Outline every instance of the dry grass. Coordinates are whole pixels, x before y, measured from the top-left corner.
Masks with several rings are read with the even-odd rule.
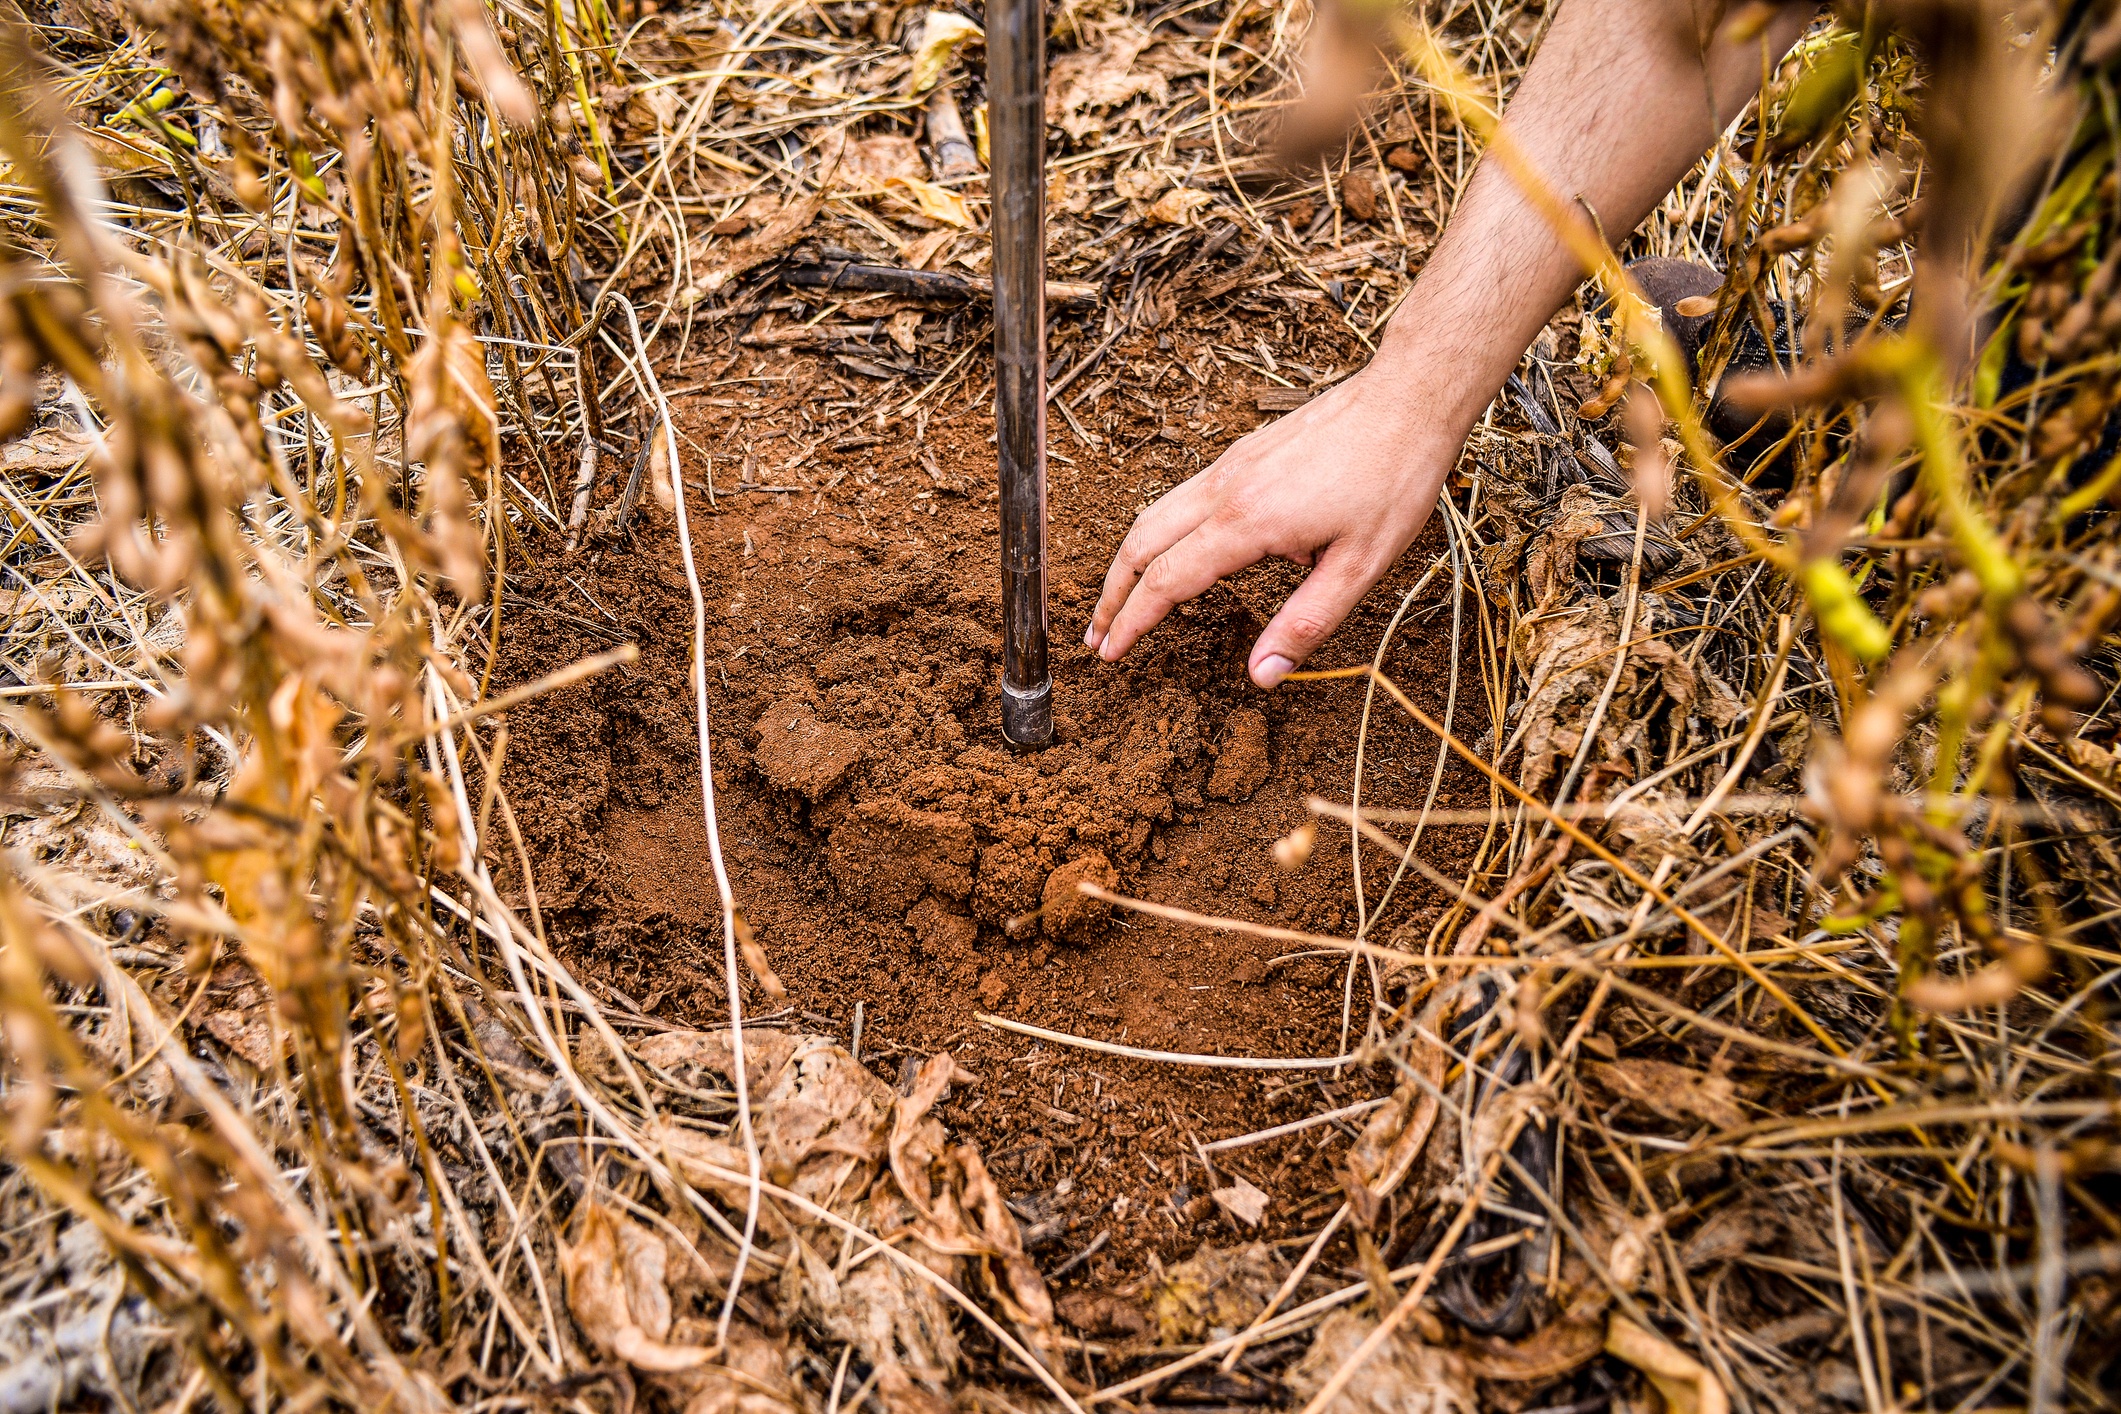
[[[526,862],[499,774],[509,705],[629,661],[622,650],[498,699],[488,693],[512,544],[607,535],[643,488],[685,502],[665,390],[737,330],[765,338],[771,264],[820,227],[874,261],[981,273],[981,183],[925,166],[889,122],[976,93],[960,30],[867,4],[716,9],[168,2],[16,14],[0,35],[0,491],[7,503],[0,701],[12,745],[0,910],[9,1165],[0,1182],[0,1401],[5,1408],[311,1405],[795,1410],[1072,1407],[1146,1399],[1326,1405],[1937,1409],[2107,1407],[2121,1305],[2113,1029],[2117,884],[2115,422],[2121,306],[2111,15],[1884,3],[1816,32],[1625,251],[1708,257],[1728,272],[1696,379],[1588,227],[1573,232],[1615,312],[1556,323],[1475,437],[1444,509],[1450,634],[1483,664],[1430,721],[1392,683],[1394,628],[1376,650],[1350,802],[1318,802],[1321,846],[1355,851],[1354,935],[1294,942],[1348,952],[1346,1046],[1397,1080],[1347,1155],[1347,1200],[1290,1268],[1208,1281],[1246,1298],[1204,1344],[1095,1346],[1066,1332],[981,1161],[927,1113],[956,1077],[946,1056],[896,1094],[830,1044],[769,1028],[680,1034],[599,1006],[492,878]],[[1240,2],[1195,8],[1072,3],[1057,10],[1056,278],[1101,287],[1095,328],[1055,358],[1069,380],[1093,377],[1121,329],[1182,329],[1179,301],[1256,300],[1372,338],[1416,271],[1540,28],[1532,7],[1435,6],[1397,32],[1382,92],[1315,175],[1277,180],[1251,147],[1287,89],[1306,15]],[[1475,769],[1493,783],[1490,812],[1375,807],[1363,764],[1374,714],[1402,711]],[[1399,905],[1425,828],[1471,821],[1487,835],[1450,908],[1417,930]],[[901,412],[973,372],[976,316],[934,369],[859,327],[823,346],[881,371]],[[740,923],[717,860],[732,1006],[778,987]],[[1306,391],[1347,372],[1260,357],[1272,380]],[[1327,1277],[1317,1258],[1350,1233],[1364,1282]],[[1422,1228],[1397,1272],[1369,1234]],[[709,837],[712,737],[695,677]],[[1501,731],[1461,739],[1476,694]],[[1070,393],[1065,434],[1101,448]]]

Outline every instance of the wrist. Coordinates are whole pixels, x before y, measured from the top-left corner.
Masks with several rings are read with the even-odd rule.
[[[1494,396],[1494,389],[1476,387],[1462,349],[1456,358],[1416,337],[1403,336],[1384,340],[1368,365],[1349,381],[1359,384],[1358,401],[1379,432],[1415,454],[1409,459],[1415,463],[1454,459],[1471,429]]]

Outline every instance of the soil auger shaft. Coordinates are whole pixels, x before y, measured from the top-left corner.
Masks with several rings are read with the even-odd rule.
[[[1045,560],[1044,62],[1044,8],[1042,0],[994,0],[988,7],[988,103],[990,119],[996,378],[996,423],[1000,498],[1003,618],[1002,722],[1005,738],[1018,749],[1048,746],[1053,734],[1052,686],[1049,666]]]

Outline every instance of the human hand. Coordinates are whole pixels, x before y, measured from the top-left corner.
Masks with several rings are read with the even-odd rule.
[[[1270,689],[1310,655],[1407,546],[1425,522],[1467,432],[1534,336],[1586,273],[1574,254],[1500,166],[1484,159],[1463,189],[1447,228],[1389,324],[1380,353],[1363,372],[1230,448],[1217,462],[1141,513],[1115,558],[1084,640],[1108,661],[1117,659],[1176,605],[1201,593],[1221,578],[1272,554],[1313,568],[1255,642],[1248,661],[1254,682]],[[1779,56],[1811,20],[1813,4],[1791,4],[1776,12],[1766,32],[1724,25],[1704,49],[1694,5],[1678,0],[1571,0],[1559,8],[1502,122],[1524,168],[1623,231],[1632,230],[1743,108],[1758,87],[1763,51]]]
[[[1084,640],[1107,661],[1116,660],[1175,606],[1203,592],[1219,579],[1274,555],[1313,570],[1275,615],[1250,650],[1249,671],[1256,685],[1269,690],[1309,657],[1422,529],[1467,430],[1410,398],[1406,380],[1375,364],[1230,447],[1216,462],[1142,511],[1114,558]]]

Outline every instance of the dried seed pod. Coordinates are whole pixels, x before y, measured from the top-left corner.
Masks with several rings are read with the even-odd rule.
[[[2031,597],[2020,597],[2005,614],[2004,624],[2016,642],[2022,662],[2039,680],[2043,696],[2064,706],[2085,709],[2096,706],[2105,696],[2099,681],[2083,668],[2065,648],[2057,628],[2045,609]]]
[[[402,1063],[411,1063],[425,1047],[428,1031],[426,1007],[421,993],[414,988],[398,990],[393,1007],[397,1023],[394,1049],[397,1059]]]
[[[1934,621],[1955,622],[1963,618],[1980,601],[1981,589],[1979,581],[1971,571],[1962,569],[1943,582],[1931,585],[1916,598],[1915,613]]]
[[[26,430],[34,419],[36,404],[33,390],[24,380],[12,379],[0,383],[0,442],[12,438]]]
[[[1283,872],[1296,873],[1305,867],[1316,845],[1316,823],[1307,823],[1298,827],[1276,841],[1272,851],[1275,863]]]
[[[739,913],[732,920],[739,950],[747,966],[767,996],[776,1001],[783,1000],[787,995],[787,988],[770,965],[763,947],[746,919]]]
[[[2076,351],[2078,345],[2093,328],[2097,308],[2089,297],[2070,306],[2053,326],[2048,336],[2049,345],[2059,357],[2068,358]]]
[[[436,870],[443,873],[460,873],[470,867],[456,813],[454,797],[446,781],[431,772],[422,771],[417,778],[428,802],[427,822],[433,841],[433,863]]]
[[[238,199],[248,210],[263,213],[272,207],[270,189],[265,179],[266,171],[264,158],[248,133],[239,126],[231,125],[225,130],[232,160],[232,183]]]

